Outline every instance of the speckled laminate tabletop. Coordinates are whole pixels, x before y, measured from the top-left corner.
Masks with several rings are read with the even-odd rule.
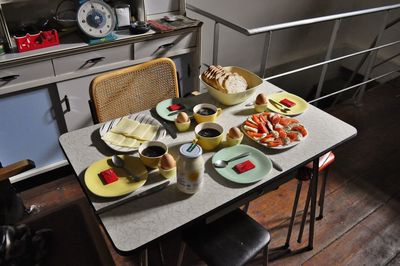
[[[99,211],[114,203],[95,196],[87,190],[87,194],[116,248],[123,252],[130,251],[142,246],[151,241],[200,217],[204,217],[223,205],[233,202],[244,194],[248,194],[275,178],[280,178],[283,174],[273,169],[267,177],[258,182],[247,185],[235,184],[218,175],[211,165],[211,159],[214,152],[208,152],[203,154],[206,164],[203,189],[193,195],[185,195],[177,189],[175,180],[171,180],[171,184],[167,188],[147,196],[128,201],[129,197],[149,188],[163,181],[157,172],[151,173],[146,184],[139,190],[117,200],[124,203],[103,212]],[[355,136],[357,132],[355,128],[344,122],[311,105],[307,111],[296,117],[308,129],[309,135],[303,142],[287,150],[270,150],[250,140],[245,137],[242,143],[256,147],[276,162],[287,172],[309,161],[316,156],[328,151]],[[107,147],[101,139],[98,131],[100,124],[89,127],[64,134],[60,137],[60,143],[81,184],[85,187],[83,179],[85,170],[94,162],[116,153]],[[281,89],[265,81],[251,98],[243,103],[233,106],[223,106],[217,102],[206,93],[192,99],[199,103],[209,102],[222,108],[223,112],[216,122],[222,125],[226,131],[231,127],[240,125],[254,110],[245,104],[253,101],[258,93],[263,92],[270,93],[281,91]],[[169,150],[173,154],[182,143],[189,142],[194,138],[193,123],[191,130],[183,133],[178,133],[178,138],[172,139],[169,135],[162,141],[169,146]]]

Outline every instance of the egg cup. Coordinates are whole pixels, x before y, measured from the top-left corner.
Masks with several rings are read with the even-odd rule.
[[[178,131],[182,132],[187,131],[190,127],[191,122],[189,118],[189,121],[185,122],[177,122],[176,118],[175,120],[175,125],[178,130]]]
[[[267,108],[267,103],[263,104],[256,104],[255,102],[254,107],[256,112],[259,113],[264,112]]]
[[[239,138],[233,138],[229,136],[231,135],[227,134],[226,136],[226,140],[225,145],[229,147],[238,145],[239,144],[240,144],[243,138],[243,132]]]
[[[176,169],[178,168],[174,167],[170,169],[163,169],[159,164],[158,167],[160,173],[164,178],[169,179],[175,177],[176,177],[176,173],[177,173]]]

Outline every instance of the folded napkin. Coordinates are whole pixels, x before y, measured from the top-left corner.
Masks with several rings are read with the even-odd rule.
[[[256,167],[255,166],[250,160],[249,160],[247,160],[234,166],[233,169],[239,174],[246,172]]]
[[[169,111],[174,111],[179,110],[183,108],[183,106],[179,104],[174,104],[170,105],[169,107],[167,107]]]
[[[296,105],[296,103],[292,101],[289,101],[291,100],[284,98],[286,99],[281,100],[280,103],[288,107],[292,107],[292,106]]]
[[[105,170],[101,172],[100,171],[100,176],[102,180],[105,185],[112,183],[118,180],[118,177],[112,168],[108,168],[110,169]]]

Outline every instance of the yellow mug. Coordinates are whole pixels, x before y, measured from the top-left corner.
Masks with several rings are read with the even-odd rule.
[[[167,145],[162,142],[158,141],[147,141],[140,145],[138,150],[139,156],[144,165],[151,168],[157,168],[161,158],[164,154],[168,152],[168,148]]]
[[[211,104],[203,103],[204,104],[199,104],[193,107],[193,115],[197,123],[212,122],[214,122],[219,115],[221,114],[222,110],[221,108],[217,108],[217,107]]]
[[[201,146],[203,150],[208,151],[209,151],[213,150],[219,146],[222,140],[224,131],[222,126],[216,123],[210,122],[199,123],[195,128],[195,133],[197,140],[197,144]]]

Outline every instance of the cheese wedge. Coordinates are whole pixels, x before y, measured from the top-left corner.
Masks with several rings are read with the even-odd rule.
[[[136,148],[140,146],[143,142],[135,139],[134,138],[126,137],[123,135],[114,133],[110,131],[109,130],[102,138],[103,140],[111,144],[123,147]]]
[[[139,140],[152,140],[157,132],[158,128],[158,126],[146,124],[139,124],[133,131],[125,135]]]
[[[120,134],[114,133],[111,131],[107,131],[102,137],[103,140],[115,145],[119,145],[118,146],[125,140],[125,136],[124,136]]]
[[[141,143],[137,140],[133,138],[125,137],[124,141],[117,146],[119,146],[132,148],[136,148],[140,146]]]
[[[111,132],[119,134],[128,135],[129,135],[129,133],[134,131],[140,124],[138,121],[132,120],[126,117],[123,117],[116,126],[114,126],[111,130]]]

